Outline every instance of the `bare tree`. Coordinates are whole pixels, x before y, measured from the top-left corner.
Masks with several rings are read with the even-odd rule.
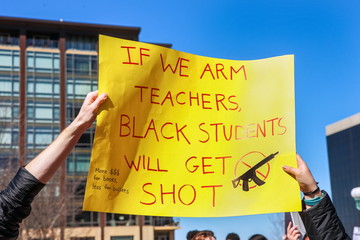
[[[60,227],[60,220],[64,213],[65,215],[67,209],[71,209],[72,214],[81,212],[82,203],[77,200],[82,198],[79,194],[78,189],[83,183],[81,177],[73,177],[67,178],[70,182],[71,187],[68,188],[67,194],[65,199],[61,197],[59,182],[59,174],[54,176],[54,177],[39,194],[33,202],[31,215],[27,218],[22,227],[23,231],[23,237],[26,239],[34,238],[41,239],[54,239],[57,235],[55,229]]]
[[[61,217],[66,213],[68,208],[70,213],[75,214],[80,212],[82,207],[82,201],[84,192],[83,187],[87,176],[71,176],[67,178],[68,184],[66,198],[62,198],[60,192],[60,174],[59,171],[35,198],[32,204],[32,210],[30,216],[22,222],[20,231],[23,233],[18,237],[21,239],[29,239],[33,238],[42,239],[54,239],[57,233],[55,229],[59,227]],[[0,108],[0,146],[3,150],[0,159],[0,172],[1,176],[0,181],[0,190],[6,188],[11,180],[14,176],[19,168],[19,164],[17,159],[18,153],[18,149],[12,149],[7,145],[11,140],[7,139],[6,131],[8,130],[12,123],[9,121],[8,116],[7,108]]]
[[[8,127],[9,123],[10,122],[6,121],[7,112],[7,108],[2,108],[4,107],[0,108],[0,147],[3,143],[4,139],[5,129]]]
[[[7,108],[0,108],[0,149],[4,149],[6,151],[2,151],[2,154],[0,160],[0,172],[1,176],[0,181],[0,189],[4,189],[9,183],[14,175],[16,171],[18,166],[15,160],[16,150],[11,149],[6,147],[6,142],[9,140],[5,139],[6,137],[6,131],[9,127],[10,126],[10,122],[6,120],[7,112]]]

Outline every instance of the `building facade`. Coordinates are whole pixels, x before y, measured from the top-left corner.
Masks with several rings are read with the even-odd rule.
[[[360,211],[356,210],[355,202],[350,193],[353,188],[360,187],[360,113],[332,124],[326,127],[327,143],[329,163],[332,195],[332,199],[338,214],[345,227],[347,233],[351,236],[355,226],[360,226]]]
[[[76,116],[87,93],[97,89],[98,63],[97,49],[98,35],[102,34],[125,39],[138,41],[140,28],[64,22],[4,17],[0,17],[0,161],[3,177],[7,168],[24,165],[56,138],[60,131],[66,127]],[[56,176],[48,185],[47,189],[41,194],[48,194],[46,198],[49,203],[42,202],[39,209],[43,209],[48,205],[49,219],[52,229],[58,232],[61,239],[69,238],[76,239],[71,233],[71,229],[84,239],[131,239],[170,240],[174,238],[174,230],[178,228],[172,218],[115,214],[109,214],[81,211],[81,207],[95,129],[94,125],[86,131]],[[36,229],[35,219],[26,223],[26,228]],[[85,229],[90,235],[78,234]],[[41,238],[35,234],[34,239]],[[109,231],[116,235],[108,235]],[[37,217],[46,219],[43,215]],[[145,238],[143,230],[147,233]],[[116,228],[122,229],[117,232]]]

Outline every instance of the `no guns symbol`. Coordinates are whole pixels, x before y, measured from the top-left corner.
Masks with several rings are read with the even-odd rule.
[[[276,156],[279,152],[277,152],[268,156],[266,156],[260,152],[254,151],[255,152],[250,152],[240,158],[235,167],[234,172],[235,176],[238,176],[237,171],[237,169],[240,162],[248,168],[250,168],[241,175],[232,181],[234,187],[235,189],[238,185],[242,185],[243,192],[244,191],[249,191],[249,186],[249,182],[254,181],[255,185],[251,186],[250,188],[253,188],[265,184],[264,180],[267,178],[270,171],[270,166],[268,162]],[[251,166],[252,160],[251,162],[250,154],[253,158],[254,154],[261,155],[263,159],[259,163],[258,161],[255,165]],[[257,176],[259,175],[261,176],[262,180]],[[242,181],[242,184],[239,183]]]

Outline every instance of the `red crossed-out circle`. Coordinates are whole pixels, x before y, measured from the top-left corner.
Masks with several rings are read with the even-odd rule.
[[[266,155],[258,151],[253,151],[246,154],[239,159],[235,166],[234,170],[234,174],[235,178],[244,173],[259,162],[265,158],[266,158]],[[268,176],[270,172],[270,164],[267,162],[266,164],[256,170],[257,177],[262,180],[265,180]],[[257,187],[256,182],[255,184],[252,180],[249,184],[249,188],[251,189]],[[242,183],[240,181],[239,186],[242,186]],[[238,172],[238,168],[239,166],[239,170]]]

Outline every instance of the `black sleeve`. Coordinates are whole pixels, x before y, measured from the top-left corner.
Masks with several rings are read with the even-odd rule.
[[[40,191],[45,185],[39,181],[22,166],[9,184],[6,189],[0,192],[0,239],[16,239],[19,234],[19,223],[30,214],[31,208],[31,204],[34,198]]]
[[[343,226],[336,212],[336,210],[330,198],[326,192],[322,191],[325,196],[321,199],[319,203],[312,207],[299,213],[301,217],[307,232],[307,234],[311,240],[325,240],[329,239],[340,240],[351,240],[351,238],[347,235]]]

